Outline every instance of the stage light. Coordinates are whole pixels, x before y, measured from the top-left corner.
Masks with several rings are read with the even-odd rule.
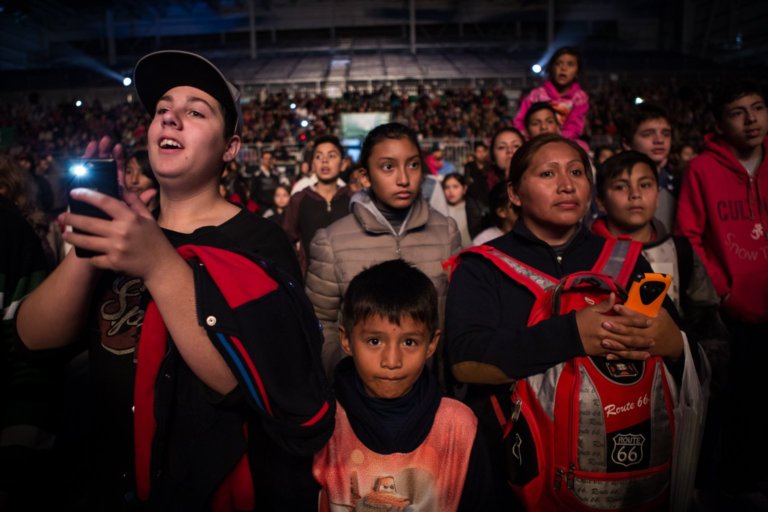
[[[531,68],[532,71],[537,74],[541,73],[542,69],[542,66],[538,64],[534,64]]]
[[[122,81],[123,85],[127,87],[131,85],[132,83],[132,79],[129,77],[124,77]]]
[[[308,127],[309,123],[307,120],[302,120],[300,124],[301,126],[301,127],[305,128]]]
[[[635,97],[634,102],[635,105],[639,105],[643,103],[644,102],[643,98],[639,97]]]
[[[82,100],[76,100],[75,102],[75,106],[79,108],[80,106],[81,108],[83,104]]]
[[[291,110],[295,110],[297,106],[296,103],[291,102],[289,106]]]

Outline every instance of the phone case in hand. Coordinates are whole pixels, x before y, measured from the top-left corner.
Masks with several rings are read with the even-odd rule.
[[[628,297],[624,305],[626,307],[650,317],[656,317],[663,302],[672,280],[671,276],[665,274],[655,273],[644,273],[642,278],[633,282],[628,293]]]

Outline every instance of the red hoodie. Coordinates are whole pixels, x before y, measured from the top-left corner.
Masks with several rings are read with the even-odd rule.
[[[721,137],[709,133],[705,138],[705,148],[701,155],[691,161],[683,176],[677,214],[677,232],[687,237],[704,263],[719,295],[730,294],[723,303],[724,310],[730,316],[749,323],[768,322],[768,157],[764,159],[754,176],[750,176]],[[768,136],[763,142],[764,155],[768,156]]]

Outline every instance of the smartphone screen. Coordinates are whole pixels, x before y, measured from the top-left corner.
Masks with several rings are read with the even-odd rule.
[[[76,188],[87,188],[114,197],[118,197],[117,167],[114,159],[90,159],[77,162],[70,167],[69,190]],[[106,219],[111,219],[108,215],[100,209],[78,200],[74,200],[70,196],[69,201],[70,210],[72,213]],[[75,247],[78,257],[92,257],[98,253]]]

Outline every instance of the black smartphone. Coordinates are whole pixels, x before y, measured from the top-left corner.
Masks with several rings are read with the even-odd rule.
[[[112,159],[89,159],[76,162],[70,167],[69,186],[70,191],[75,188],[87,188],[117,198],[119,193],[116,162]],[[69,198],[69,206],[72,213],[106,219],[111,219],[108,215],[100,209],[84,202]],[[83,258],[92,257],[99,253],[75,247],[76,255]],[[74,232],[82,232],[76,228]]]

